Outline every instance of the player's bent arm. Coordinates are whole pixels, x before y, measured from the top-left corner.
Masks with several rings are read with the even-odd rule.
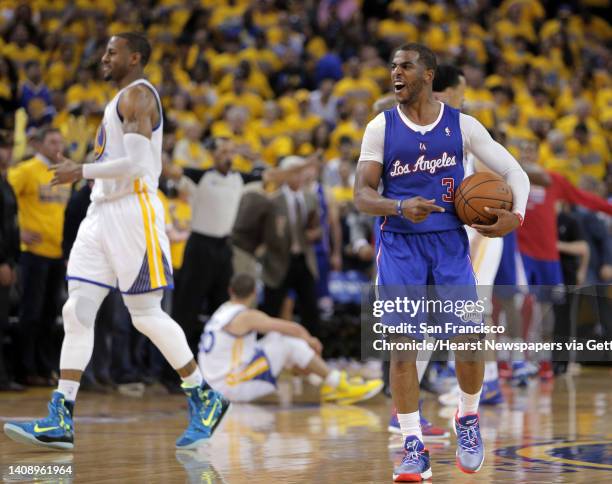
[[[83,166],[83,177],[89,179],[98,179],[137,178],[145,174],[146,167],[153,164],[153,153],[150,141],[154,120],[160,115],[157,111],[157,100],[149,88],[141,85],[137,85],[125,91],[119,102],[118,109],[124,120],[123,125],[124,134],[123,138],[124,146],[127,157]]]
[[[466,149],[472,153],[484,164],[494,172],[502,176],[513,192],[513,212],[519,214],[521,218],[524,218],[530,186],[529,178],[518,162],[504,147],[494,140],[483,125],[473,117],[462,114],[461,119],[462,130]]]
[[[354,192],[354,199],[355,205],[359,211],[370,215],[387,216],[396,214],[396,201],[384,197],[378,193],[378,188],[382,175],[383,165],[376,161],[359,161],[356,173]]]
[[[569,255],[574,256],[584,257],[589,255],[590,251],[588,243],[582,240],[566,242],[568,241],[557,241],[557,248],[561,253]]]
[[[245,334],[251,331],[255,331],[261,333],[277,332],[282,334],[307,340],[310,336],[309,332],[302,326],[294,322],[288,321],[281,319],[271,317],[261,311],[252,309],[243,312],[234,318],[229,327],[232,333],[241,334]]]

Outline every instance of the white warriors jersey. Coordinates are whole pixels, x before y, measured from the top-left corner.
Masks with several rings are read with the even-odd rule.
[[[205,381],[216,382],[225,380],[227,384],[238,383],[231,380],[235,377],[244,380],[249,379],[249,375],[243,374],[245,369],[252,371],[254,375],[258,373],[257,365],[253,359],[257,351],[257,334],[253,331],[241,336],[235,336],[226,331],[225,327],[240,313],[248,309],[245,305],[233,303],[229,301],[219,307],[207,322],[199,344],[199,358]],[[267,367],[267,361],[263,358],[262,365]]]
[[[119,91],[107,105],[105,109],[103,119],[96,134],[94,150],[94,159],[96,163],[123,158],[127,156],[123,143],[123,120],[118,111],[118,103],[125,90],[139,84],[143,84],[152,90],[158,102],[159,116],[159,123],[154,127],[151,139],[153,164],[146,167],[145,175],[137,179],[130,178],[106,179],[97,179],[92,190],[91,201],[96,202],[113,200],[129,194],[145,192],[156,193],[158,185],[158,181],[162,167],[162,138],[163,126],[161,102],[158,93],[152,84],[145,79],[138,79]]]

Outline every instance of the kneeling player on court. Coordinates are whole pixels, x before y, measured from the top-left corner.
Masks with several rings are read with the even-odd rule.
[[[319,376],[323,379],[320,391],[322,401],[349,404],[368,399],[380,392],[384,383],[378,379],[365,381],[354,379],[349,381],[345,373],[330,369],[320,355],[322,348],[321,342],[315,338],[302,326],[293,322],[271,317],[260,311],[251,308],[256,300],[255,281],[252,276],[245,274],[236,274],[229,285],[230,300],[221,306],[208,321],[200,342],[198,362],[208,383],[232,401],[251,401],[276,391],[276,379],[283,369],[294,367]],[[265,333],[264,337],[257,341],[257,333]]]

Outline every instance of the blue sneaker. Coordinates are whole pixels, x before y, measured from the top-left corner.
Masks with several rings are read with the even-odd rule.
[[[441,439],[449,437],[450,433],[445,429],[437,426],[423,416],[421,406],[421,400],[419,403],[420,421],[422,434],[424,438]],[[388,431],[393,434],[402,434],[396,410],[394,408],[388,425]]]
[[[457,438],[456,465],[463,473],[477,473],[481,468],[484,461],[484,444],[480,434],[479,423],[479,416],[476,414],[470,414],[460,418],[456,413],[454,421],[454,428]]]
[[[176,441],[176,447],[180,449],[191,449],[196,447],[204,441],[209,439],[222,420],[230,405],[229,401],[223,398],[221,394],[213,390],[205,384],[201,386],[191,387],[181,386],[188,397],[189,413],[189,424],[186,430]]]
[[[480,399],[480,404],[487,405],[495,405],[503,403],[504,399],[498,379],[486,382],[483,382],[483,386]]]
[[[48,405],[49,415],[45,418],[35,420],[28,422],[7,422],[4,426],[4,431],[7,436],[15,441],[54,449],[67,450],[73,449],[74,445],[74,428],[72,414],[73,416],[74,403],[65,401],[63,394],[54,390],[51,400]]]
[[[394,408],[389,422],[388,429],[389,432],[395,434],[401,434],[401,430],[399,422],[397,415],[397,413]]]
[[[430,463],[429,453],[422,443],[415,435],[406,437],[404,445],[405,454],[403,459],[399,466],[394,469],[393,478],[393,482],[419,482],[423,480],[431,478],[432,474]]]

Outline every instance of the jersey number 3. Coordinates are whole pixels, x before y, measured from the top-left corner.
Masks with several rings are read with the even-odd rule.
[[[448,177],[446,177],[441,179],[441,184],[446,186],[446,191],[447,192],[442,195],[442,200],[445,202],[451,202],[451,204],[454,200],[454,178]]]

